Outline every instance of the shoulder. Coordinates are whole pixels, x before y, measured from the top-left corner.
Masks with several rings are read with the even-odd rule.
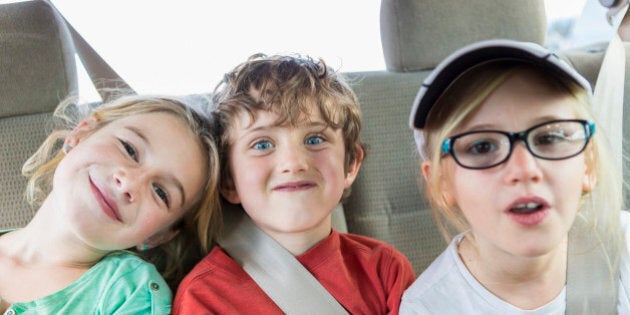
[[[245,310],[256,311],[263,314],[280,313],[270,311],[278,308],[256,283],[241,267],[238,263],[229,256],[225,250],[217,246],[195,266],[179,285],[173,304],[173,314],[194,314],[199,313],[228,314],[241,312]]]
[[[366,236],[348,233],[339,233],[333,230],[333,237],[339,237],[340,249],[344,252],[355,252],[356,254],[369,256],[380,255],[395,257],[404,257],[400,252],[391,245],[385,242]]]
[[[333,232],[339,239],[339,249],[345,260],[354,259],[354,260],[368,262],[376,266],[385,271],[401,269],[405,271],[413,276],[413,269],[407,257],[390,244],[370,237],[354,234]]]
[[[105,288],[102,303],[103,308],[112,312],[133,312],[156,314],[169,314],[171,305],[172,294],[167,284],[153,265],[132,254],[124,252],[118,252],[106,256],[103,260],[93,267],[97,273],[94,277],[96,281],[101,283],[101,288]]]
[[[338,235],[340,245],[339,249],[344,262],[357,266],[363,266],[359,269],[367,270],[373,270],[378,273],[380,278],[386,283],[394,284],[400,282],[405,288],[411,284],[415,278],[415,274],[412,266],[407,257],[390,244],[376,239],[360,235],[334,232]]]
[[[186,276],[182,281],[178,289],[178,293],[189,290],[195,290],[202,287],[204,290],[213,289],[217,283],[229,283],[233,284],[237,282],[241,282],[249,277],[239,264],[231,258],[223,248],[217,246],[212,249],[210,253],[199,262]]]
[[[435,305],[435,303],[448,303],[453,300],[451,294],[455,294],[456,288],[461,288],[465,286],[466,279],[462,275],[459,269],[456,246],[457,240],[453,240],[449,245],[414,282],[405,292],[402,299],[402,307],[407,308],[412,305],[414,309],[421,308],[427,305]]]
[[[97,268],[108,275],[113,279],[129,277],[137,279],[139,278],[143,278],[147,279],[151,277],[157,277],[161,279],[161,277],[154,265],[145,261],[141,258],[133,254],[126,252],[116,252],[105,257],[96,265],[92,268]]]

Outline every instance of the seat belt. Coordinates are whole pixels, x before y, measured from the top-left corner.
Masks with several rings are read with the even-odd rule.
[[[226,220],[225,232],[219,244],[228,252],[284,312],[288,314],[303,314],[309,310],[329,314],[349,314],[297,259],[276,242],[257,227],[241,209],[232,209],[225,212],[236,214],[232,222]],[[72,36],[76,51],[86,70],[101,97],[104,102],[114,95],[108,89],[118,90],[123,89],[135,94],[134,90],[118,75],[75,29],[49,0],[45,0],[64,20]],[[339,221],[344,219],[342,210],[336,209],[334,215]],[[343,231],[348,230],[344,222],[337,222],[339,229]]]
[[[315,312],[321,314],[349,314],[344,308],[294,256],[269,236],[257,227],[245,213],[240,206],[226,204],[224,208],[225,223],[222,236],[218,243],[254,280],[285,314],[306,314]]]
[[[617,314],[619,271],[617,264],[622,244],[620,239],[615,235],[621,235],[621,230],[617,227],[616,231],[604,231],[599,225],[594,234],[589,225],[578,217],[569,233],[567,272],[567,298],[566,314],[572,315],[581,314]],[[606,122],[609,127],[605,131],[610,143],[616,166],[623,171],[623,132],[623,105],[625,77],[625,47],[616,31],[606,51],[597,80],[593,96],[594,114],[600,122]],[[617,184],[622,187],[622,180]],[[598,239],[607,235],[606,239]]]
[[[126,81],[112,68],[74,28],[54,5],[50,0],[44,0],[49,4],[58,15],[62,18],[70,32],[76,52],[92,82],[103,101],[110,100],[112,97],[120,95],[121,89],[128,94],[137,94]]]

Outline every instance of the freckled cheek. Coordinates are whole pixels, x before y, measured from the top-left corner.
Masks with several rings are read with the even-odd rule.
[[[264,166],[260,165],[249,165],[243,164],[239,167],[237,164],[236,172],[232,173],[234,180],[238,190],[246,189],[256,186],[264,186],[268,180],[269,174],[270,174]]]
[[[318,168],[324,177],[330,179],[335,179],[335,182],[343,186],[346,176],[346,170],[345,161],[343,156],[327,155],[325,156],[320,156],[315,158],[315,161],[319,161],[323,162],[318,166]]]
[[[245,159],[235,158],[233,154],[240,154],[238,153],[231,153],[232,157],[230,161],[230,173],[232,178],[237,186],[245,184],[249,185],[255,182],[257,178],[261,176],[260,173],[267,167],[263,164],[258,161],[250,159]]]

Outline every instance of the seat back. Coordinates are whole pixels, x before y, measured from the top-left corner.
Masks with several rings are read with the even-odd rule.
[[[77,91],[77,79],[74,49],[69,33],[63,21],[45,0],[32,1],[4,4],[0,4],[0,96],[0,182],[0,229],[23,227],[35,214],[22,197],[27,179],[20,174],[21,166],[43,141],[47,133],[52,112],[60,100]]]
[[[563,57],[579,71],[594,86],[596,82],[607,47],[607,43],[597,43],[592,45],[570,49],[559,53]],[[630,140],[630,102],[630,42],[624,42],[626,59],[625,66],[625,77],[624,88],[622,141],[623,145],[623,152],[626,157],[623,160],[624,203],[624,207],[627,211],[630,201]],[[610,106],[607,104],[596,104],[596,106]],[[610,127],[608,125],[603,128]]]
[[[364,122],[362,139],[370,149],[352,189],[352,193],[344,206],[346,220],[350,232],[371,236],[389,242],[408,257],[419,275],[445,247],[446,243],[436,227],[424,192],[418,188],[419,172],[419,158],[408,122],[412,102],[423,80],[438,63],[457,48],[479,40],[498,38],[505,38],[543,43],[546,30],[546,19],[543,0],[529,1],[475,0],[466,1],[444,0],[383,0],[381,4],[381,36],[387,71],[349,73],[350,81],[360,101]]]

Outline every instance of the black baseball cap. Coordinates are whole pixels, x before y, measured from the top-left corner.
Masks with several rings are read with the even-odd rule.
[[[588,81],[583,77],[569,64],[547,49],[535,43],[501,39],[483,41],[468,45],[458,50],[442,61],[424,81],[414,101],[409,121],[411,129],[420,129],[424,128],[428,114],[434,105],[450,85],[471,68],[484,64],[497,61],[512,61],[533,64],[549,70],[557,75],[568,77],[590,92],[591,87]]]

